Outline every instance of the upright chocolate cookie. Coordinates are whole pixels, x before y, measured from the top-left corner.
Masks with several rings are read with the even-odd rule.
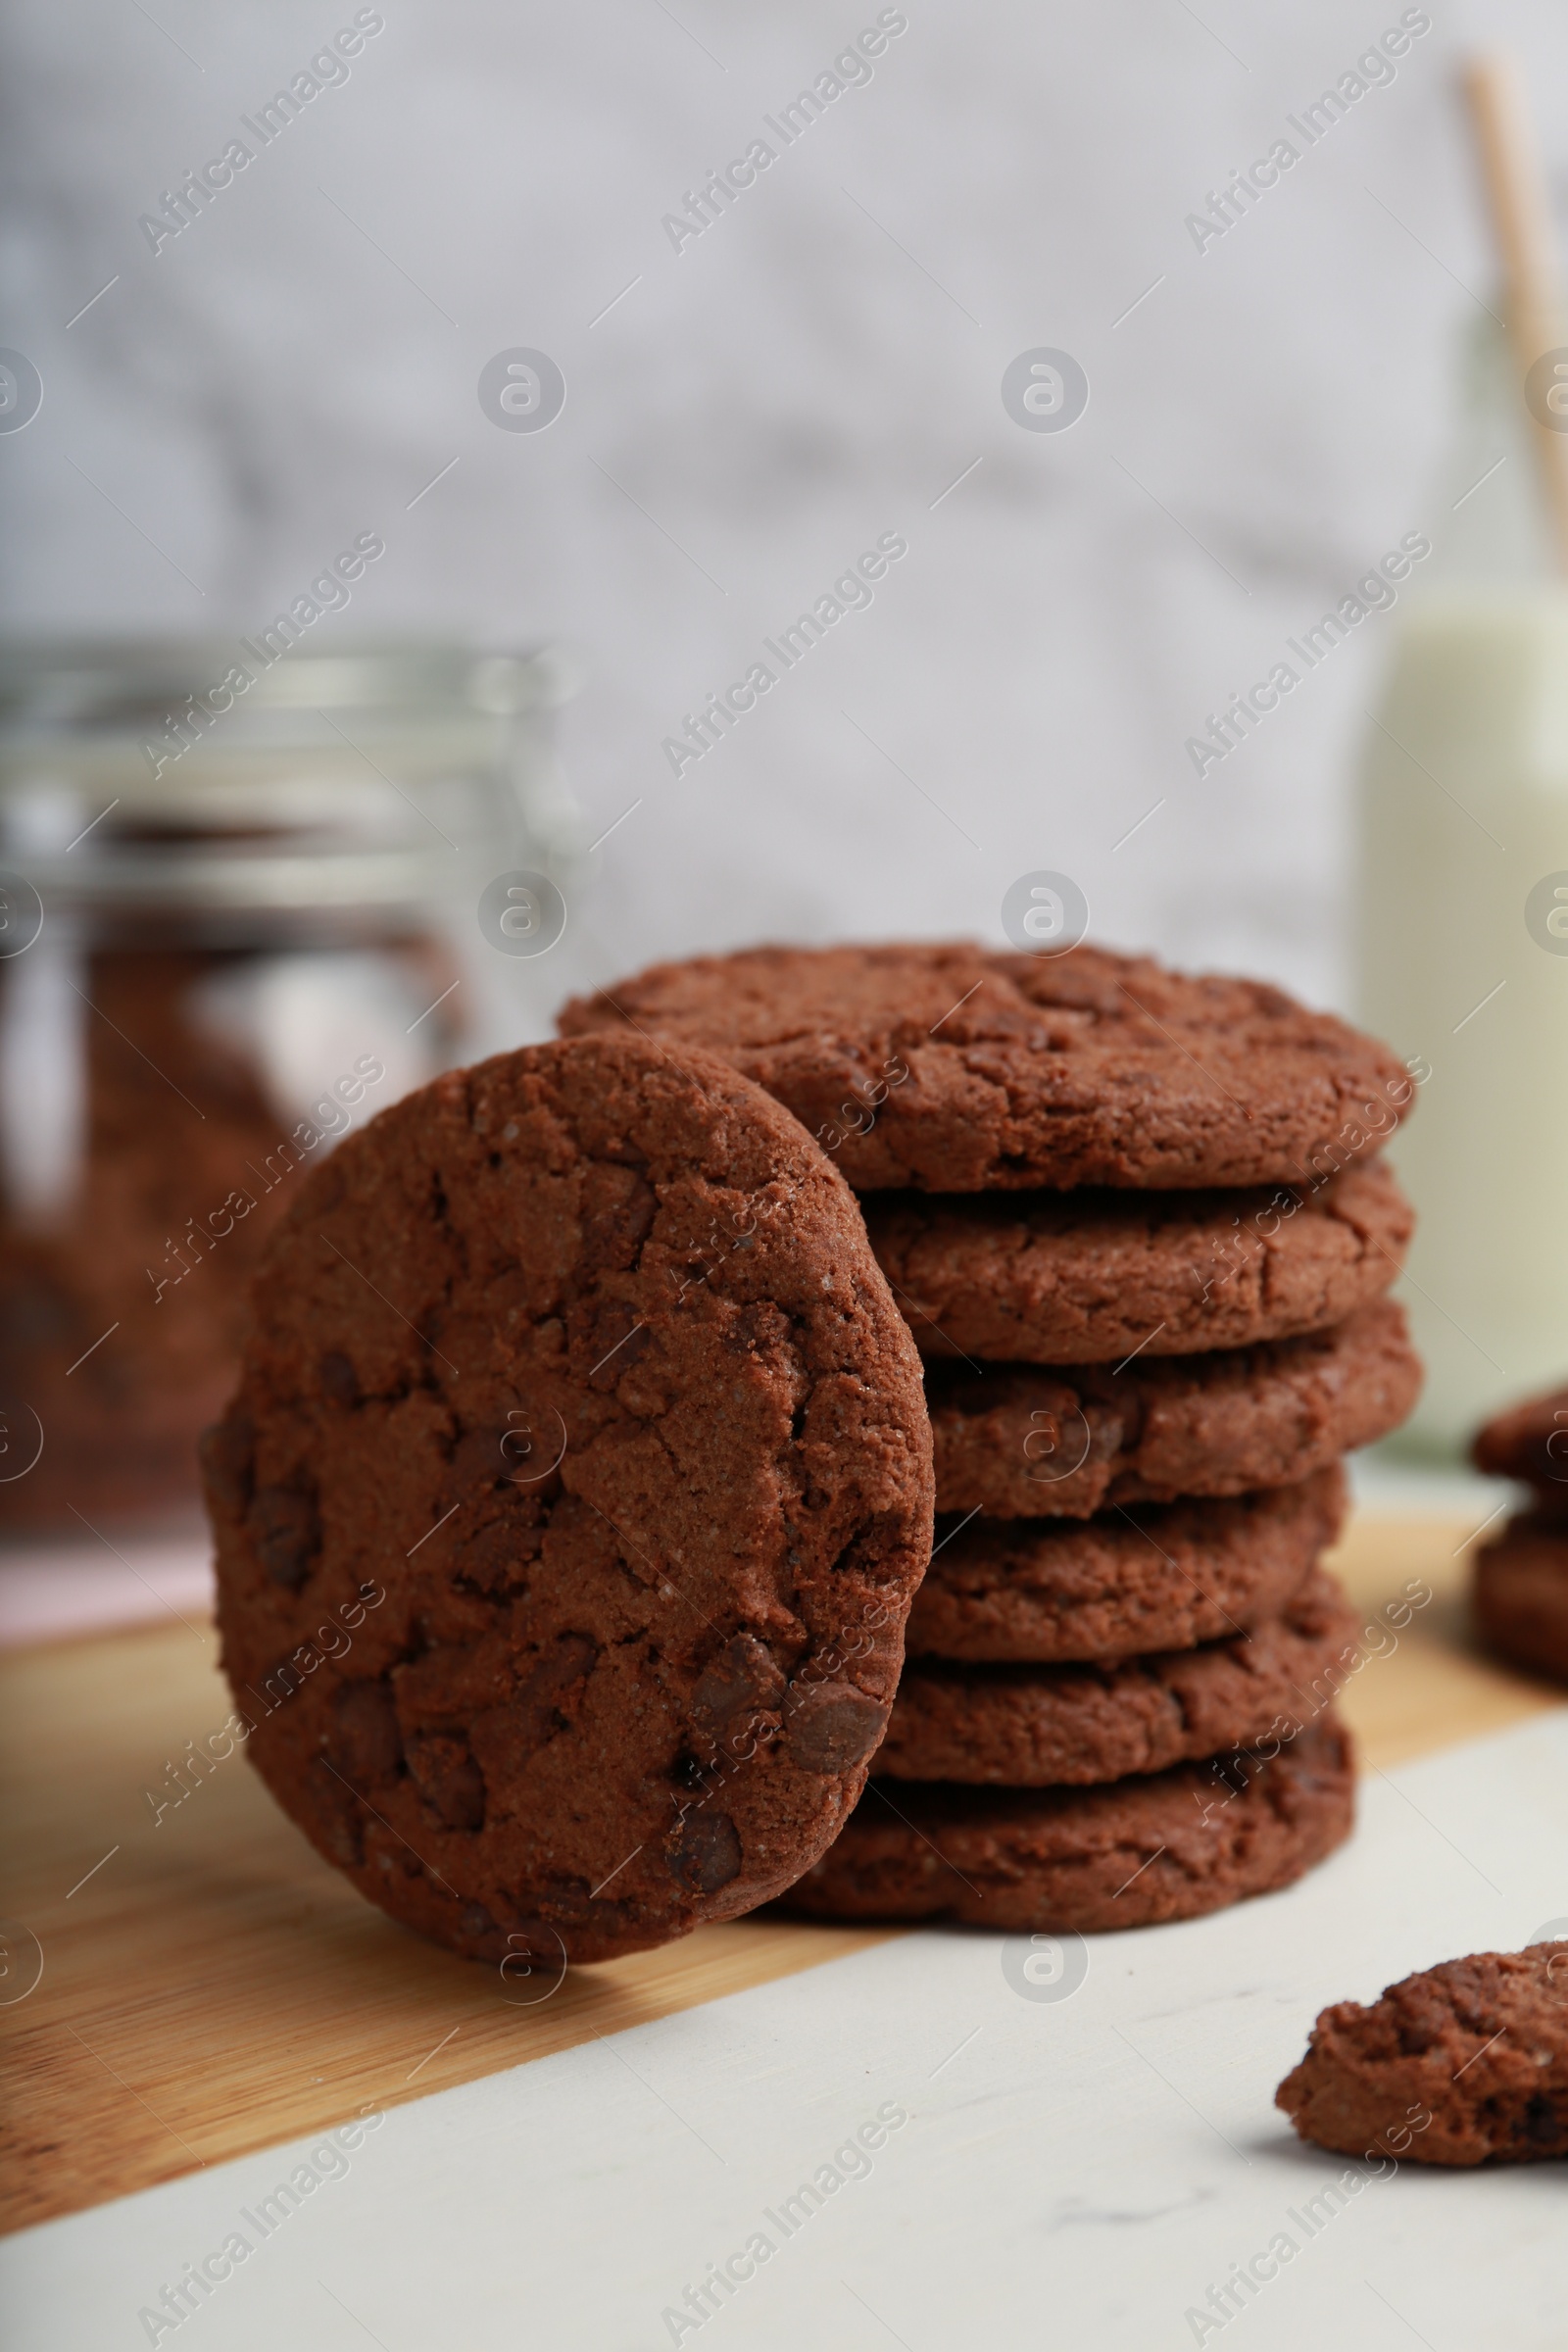
[[[1390,1135],[1413,1100],[1413,1082],[1390,1052],[1333,1017],[1308,1011],[1275,988],[1237,978],[1178,975],[1152,961],[1082,946],[1067,956],[1039,958],[959,943],[763,949],[657,966],[563,1009],[564,1034],[628,1027],[714,1051],[778,1096],[836,1156],[858,1190],[906,1186],[941,1192],[1094,1185],[1163,1188],[1294,1183],[1331,1174]]]
[[[906,1654],[973,1662],[1111,1661],[1143,1652],[1187,1648],[1249,1629],[1285,1607],[1339,1531],[1347,1501],[1344,1475],[1336,1465],[1300,1483],[1231,1498],[1200,1498],[1109,1513],[1090,1521],[971,1519],[941,1540],[913,1603],[906,1631]]]
[[[930,1550],[931,1481],[918,1362],[840,1175],[780,1106],[722,1062],[626,1036],[532,1048],[449,1076],[385,1112],[305,1181],[262,1266],[239,1394],[206,1449],[225,1662],[263,1777],[319,1848],[391,1914],[468,1956],[596,1959],[651,1945],[776,1895],[830,1841],[858,1792],[896,1688],[907,1603]]]
[[[1312,2030],[1305,2057],[1279,2086],[1276,2101],[1305,2139],[1352,2156],[1388,2155],[1451,2167],[1568,2157],[1568,1941],[1452,1960],[1400,1981],[1368,2007],[1348,2000],[1324,2009]]]
[[[1542,1505],[1559,1517],[1568,1517],[1568,1389],[1559,1389],[1514,1405],[1486,1423],[1473,1442],[1472,1456],[1478,1468],[1487,1474],[1513,1479],[1538,1488]]]
[[[1391,1169],[1377,1160],[1348,1169],[1321,1187],[1210,1193],[934,1196],[915,1194],[870,1196],[864,1207],[872,1246],[926,1358],[972,1357],[1058,1364],[1117,1361],[1133,1352],[1161,1357],[1250,1344],[1331,1326],[1386,1292],[1401,1267],[1413,1227],[1413,1215]]]
[[[1568,1681],[1568,1530],[1554,1514],[1531,1513],[1511,1520],[1497,1537],[1475,1553],[1473,1565],[1473,1605],[1478,1630],[1491,1647],[1529,1673]]]
[[[1383,1299],[1331,1331],[1206,1355],[1053,1370],[1002,1366],[979,1375],[933,1368],[926,1379],[936,1456],[938,1507],[945,1512],[984,1511],[998,1517],[1089,1516],[1109,1504],[1246,1493],[1250,1489],[1296,1482],[1389,1433],[1404,1419],[1419,1393],[1421,1373],[1399,1306]]]
[[[1112,1931],[1201,1915],[1291,1884],[1344,1841],[1353,1822],[1354,1784],[1349,1737],[1331,1715],[1313,1726],[1267,1762],[1249,1759],[1182,1766],[1156,1776],[1089,1788],[1001,1789],[871,1783],[834,1846],[788,1894],[790,1910],[840,1920],[953,1920],[992,1930],[1042,1933]]]
[[[1174,1764],[1290,1736],[1330,1706],[1353,1670],[1356,1623],[1334,1580],[1315,1570],[1284,1608],[1251,1631],[1208,1644],[1102,1665],[956,1665],[928,1659],[906,1664],[875,1766],[877,1778],[1019,1787],[1099,1784],[1161,1771]]]

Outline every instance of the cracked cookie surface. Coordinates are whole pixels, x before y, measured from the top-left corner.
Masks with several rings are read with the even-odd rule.
[[[1414,1080],[1386,1047],[1266,984],[1219,975],[1180,975],[1148,958],[1083,946],[1054,958],[997,953],[964,942],[755,950],[660,965],[563,1008],[563,1034],[630,1028],[717,1053],[777,1096],[834,1154],[855,1187],[955,1192],[1089,1185],[1160,1188],[1309,1182],[1358,1158],[1390,1136],[1414,1100]]]
[[[1391,1169],[1377,1160],[1348,1168],[1318,1188],[1151,1194],[1101,1192],[988,1196],[870,1195],[863,1203],[872,1246],[926,1359],[972,1357],[1061,1364],[1177,1355],[1246,1345],[1333,1326],[1386,1292],[1400,1270],[1413,1228],[1413,1214]]]
[[[363,1891],[399,1919],[470,1957],[529,1966],[613,1956],[749,1909],[785,1887],[829,1842],[857,1798],[897,1685],[906,1606],[930,1550],[931,1450],[915,1349],[869,1250],[854,1197],[821,1152],[768,1097],[716,1059],[622,1035],[530,1048],[439,1080],[353,1135],[306,1182],[262,1263],[238,1395],[204,1447],[225,1661],[254,1759],[284,1808]]]

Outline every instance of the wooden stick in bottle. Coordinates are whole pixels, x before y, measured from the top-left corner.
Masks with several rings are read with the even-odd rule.
[[[1521,390],[1529,370],[1544,353],[1568,345],[1550,215],[1523,81],[1512,56],[1489,52],[1473,59],[1466,68],[1465,84],[1475,128],[1502,276],[1506,327]],[[1554,432],[1529,414],[1527,428],[1537,462],[1558,569],[1568,577],[1568,430]],[[1568,404],[1568,373],[1564,373],[1563,398]]]

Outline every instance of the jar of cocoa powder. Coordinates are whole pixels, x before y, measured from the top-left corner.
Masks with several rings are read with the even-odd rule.
[[[94,1531],[175,1524],[195,1511],[195,1437],[220,1411],[232,1380],[247,1283],[270,1226],[340,1136],[471,1049],[473,990],[464,974],[481,894],[517,869],[557,878],[574,858],[581,822],[551,759],[551,714],[567,682],[559,659],[428,644],[323,649],[242,640],[174,644],[40,644],[0,650],[0,1530]]]

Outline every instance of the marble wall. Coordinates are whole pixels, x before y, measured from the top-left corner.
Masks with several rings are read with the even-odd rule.
[[[1390,27],[1427,21],[1398,0],[803,0],[746,12],[714,0],[440,9],[413,0],[19,0],[11,15],[11,218],[3,341],[27,355],[46,388],[26,431],[0,437],[11,628],[253,629],[301,589],[345,534],[384,535],[387,555],[329,627],[558,640],[581,654],[587,676],[562,742],[593,832],[612,827],[560,952],[508,979],[514,1032],[544,1027],[550,1000],[654,956],[761,938],[976,932],[999,939],[1007,885],[1032,868],[1058,868],[1087,893],[1096,934],[1347,1000],[1350,796],[1387,615],[1377,616],[1201,778],[1184,747],[1401,533],[1423,531],[1442,554],[1459,356],[1492,271],[1457,88],[1456,64],[1479,35],[1519,49],[1544,109],[1564,86],[1568,21],[1544,0],[1432,7],[1429,28],[1401,59],[1309,139],[1287,125]],[[672,763],[662,747],[881,537],[907,544],[877,584],[702,759]],[[1086,371],[1088,411],[1064,432],[1024,429],[1003,405],[1003,371],[1037,347],[1065,350]],[[540,431],[505,430],[480,404],[481,372],[499,353],[541,350],[560,367],[563,413]],[[1222,235],[1209,193],[1284,138],[1298,159]],[[225,185],[171,234],[164,201],[182,177],[238,139],[252,151]],[[767,165],[703,222],[686,198],[760,139]],[[1568,111],[1544,123],[1558,186],[1568,177]],[[813,87],[820,113],[780,125],[780,109]]]

